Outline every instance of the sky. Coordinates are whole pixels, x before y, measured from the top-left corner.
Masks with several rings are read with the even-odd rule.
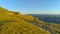
[[[0,7],[1,7],[5,8],[9,10],[16,11],[26,14],[60,14],[60,0],[0,0]]]

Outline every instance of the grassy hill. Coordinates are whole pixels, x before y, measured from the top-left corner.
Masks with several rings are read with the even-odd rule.
[[[52,34],[60,34],[60,24],[48,22],[44,22],[40,20],[37,20],[40,18],[37,19],[36,17],[35,21],[31,21],[32,23],[33,24],[37,26],[38,27],[42,28],[43,30],[48,31]]]
[[[28,15],[23,15],[18,12],[10,11],[1,7],[0,8],[0,34],[50,34],[50,32],[44,30],[40,27],[36,26],[39,24],[36,25],[31,23],[35,21],[36,23],[35,19],[36,21],[36,18]]]
[[[40,20],[39,20],[35,17],[28,15],[24,15],[18,12],[8,10],[1,7],[0,8],[0,34],[60,34],[60,24],[56,24],[52,23],[44,22]]]

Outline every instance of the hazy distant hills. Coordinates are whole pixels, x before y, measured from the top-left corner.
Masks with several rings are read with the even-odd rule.
[[[18,12],[11,11],[3,8],[1,6],[0,9],[0,34],[60,34],[60,24],[56,24],[52,23],[44,22],[41,20],[39,20],[39,18],[34,17],[30,15],[24,15]]]
[[[31,15],[38,18],[38,19],[43,21],[45,22],[49,22],[52,23],[50,22],[60,24],[60,14],[28,14]]]

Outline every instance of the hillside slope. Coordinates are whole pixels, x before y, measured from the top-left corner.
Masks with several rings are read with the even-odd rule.
[[[0,34],[51,34],[49,32],[42,29],[43,28],[38,27],[30,22],[28,21],[34,21],[36,19],[34,17],[27,15],[23,15],[17,12],[13,12],[5,9],[1,7],[0,8]]]
[[[43,30],[48,31],[52,34],[60,34],[60,24],[53,23],[49,22],[44,22],[40,20],[37,20],[40,18],[36,18],[34,21],[30,21],[30,22],[38,27],[42,28]]]

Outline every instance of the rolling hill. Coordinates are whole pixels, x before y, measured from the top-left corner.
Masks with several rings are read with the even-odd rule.
[[[24,15],[18,12],[8,10],[1,7],[0,8],[0,34],[60,34],[60,24],[50,23],[39,20],[39,18],[34,17],[31,15],[25,15],[27,14]]]
[[[0,34],[50,34],[50,32],[44,30],[40,27],[37,26],[38,24],[37,25],[33,24],[34,20],[37,24],[37,21],[35,21],[36,19],[36,18],[32,16],[26,15],[21,14],[21,13],[8,10],[1,7],[0,8]]]

